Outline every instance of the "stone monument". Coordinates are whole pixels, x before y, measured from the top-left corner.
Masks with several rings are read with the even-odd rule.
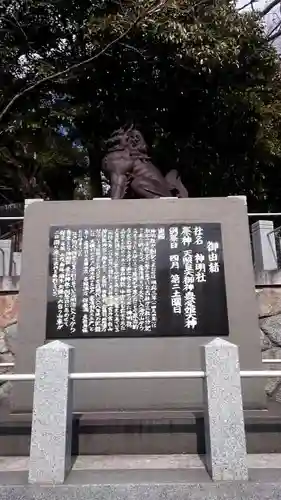
[[[138,199],[49,202],[31,205],[27,208],[24,225],[22,274],[20,286],[19,339],[16,348],[16,373],[34,373],[36,348],[52,340],[61,340],[76,348],[74,372],[92,372],[201,370],[200,346],[219,336],[240,347],[240,364],[242,370],[261,369],[258,316],[255,294],[247,211],[244,201],[238,198],[160,199]],[[168,380],[78,381],[74,388],[74,410],[79,411],[194,409],[202,406],[202,385],[200,380]],[[248,379],[242,382],[244,408],[265,408],[264,383],[259,379]],[[14,385],[13,405],[14,411],[27,412],[32,410],[33,384],[28,382]]]

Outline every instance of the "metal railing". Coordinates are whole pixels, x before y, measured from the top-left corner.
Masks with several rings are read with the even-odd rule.
[[[174,371],[163,372],[159,371],[151,372],[144,372],[109,372],[99,373],[92,372],[76,373],[72,373],[69,375],[69,379],[74,380],[123,380],[128,379],[132,380],[137,379],[203,379],[207,376],[204,371]],[[281,377],[281,370],[249,370],[243,371],[240,371],[240,378],[270,378]],[[0,375],[0,381],[35,381],[35,374],[14,374],[9,373]]]
[[[262,363],[269,364],[281,364],[281,359],[262,359]]]
[[[89,372],[75,373],[70,374],[69,378],[73,380],[110,380],[133,379],[164,379],[168,378],[172,379],[195,378],[205,378],[205,371],[155,371],[144,372],[115,372],[93,373]]]
[[[19,221],[17,220],[24,220],[24,216],[2,216],[1,215],[0,220],[10,221],[11,220]]]
[[[0,226],[0,240],[11,240],[11,252],[21,252],[23,232],[23,224],[24,216],[0,216],[0,222],[3,222]],[[5,275],[8,273],[4,273],[4,277]],[[8,223],[11,222],[11,224]]]
[[[262,212],[258,213],[248,213],[248,216],[251,217],[275,217],[280,216],[281,218],[281,212]]]
[[[262,363],[272,364],[281,364],[281,359],[264,359],[263,358]],[[0,369],[3,368],[11,368],[15,366],[15,363],[11,362],[6,362],[8,363],[2,362],[4,363],[0,363]]]
[[[170,371],[166,372],[157,371],[153,372],[122,372],[86,373],[70,373],[69,378],[73,380],[105,380],[138,379],[189,379],[205,378],[206,375],[204,371]],[[270,377],[281,377],[281,370],[249,370],[245,371],[241,370],[240,373],[241,378]]]
[[[150,379],[173,378],[204,378],[206,374],[202,371],[152,371],[148,372],[85,372],[81,372],[70,374],[70,378],[74,380],[88,380],[133,379]],[[266,376],[269,371],[275,374],[280,372],[276,370],[272,371],[270,370],[252,371],[240,371],[241,377],[262,376]],[[263,359],[261,363],[268,364],[281,364],[281,359]],[[14,368],[15,363],[11,362],[0,363],[0,368]],[[12,374],[4,374],[4,376],[9,375],[14,375]],[[31,374],[25,374],[29,376]]]
[[[0,382],[17,381],[21,381],[19,382],[26,381],[34,381],[35,379],[35,374],[20,374],[6,373],[4,374],[0,374]]]

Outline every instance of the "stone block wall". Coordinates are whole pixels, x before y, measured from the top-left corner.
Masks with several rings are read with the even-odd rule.
[[[263,289],[257,290],[257,295],[259,312],[260,334],[262,355],[264,359],[281,359],[281,288],[265,288]],[[267,381],[265,389],[268,396],[281,403],[281,378],[275,378]],[[281,369],[281,364],[266,364],[266,369]]]
[[[18,294],[9,295],[0,295],[0,363],[14,363],[15,361],[13,345],[17,338],[18,299]],[[0,413],[2,417],[5,410],[9,413],[9,394],[11,390],[11,382],[0,382]],[[13,368],[4,368],[0,366],[0,372],[1,374],[13,371]]]

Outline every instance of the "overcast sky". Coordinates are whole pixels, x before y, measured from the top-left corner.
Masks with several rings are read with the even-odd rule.
[[[272,10],[265,18],[265,22],[267,30],[270,32],[273,27],[279,22],[281,18],[281,16],[280,9],[281,11],[280,4],[273,8]],[[273,0],[257,0],[254,4],[255,9],[257,10],[261,10]],[[249,0],[237,0],[237,8],[239,8],[248,3]],[[275,43],[276,48],[281,52],[281,38],[279,38]],[[249,6],[244,9],[247,10],[251,10],[251,6]]]
[[[262,9],[265,5],[269,3],[268,1],[263,0],[259,0],[254,4],[256,9]],[[247,0],[238,0],[237,5],[238,8],[241,7],[247,3],[248,3]],[[248,9],[251,9],[251,7],[248,7]]]

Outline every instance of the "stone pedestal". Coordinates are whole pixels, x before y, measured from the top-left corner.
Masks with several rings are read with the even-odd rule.
[[[72,365],[74,349],[58,340],[37,349],[35,379],[33,413],[29,471],[29,483],[48,484],[59,484],[63,483],[67,474],[71,467],[72,412],[72,383],[68,376],[72,369]]]
[[[207,467],[213,480],[248,480],[247,459],[242,398],[241,390],[240,371],[238,352],[238,347],[218,337],[203,347],[203,368],[206,373],[204,382],[206,441],[206,449]]]
[[[11,275],[11,257],[12,243],[10,239],[6,239],[8,240],[0,240],[0,277],[6,277]]]

